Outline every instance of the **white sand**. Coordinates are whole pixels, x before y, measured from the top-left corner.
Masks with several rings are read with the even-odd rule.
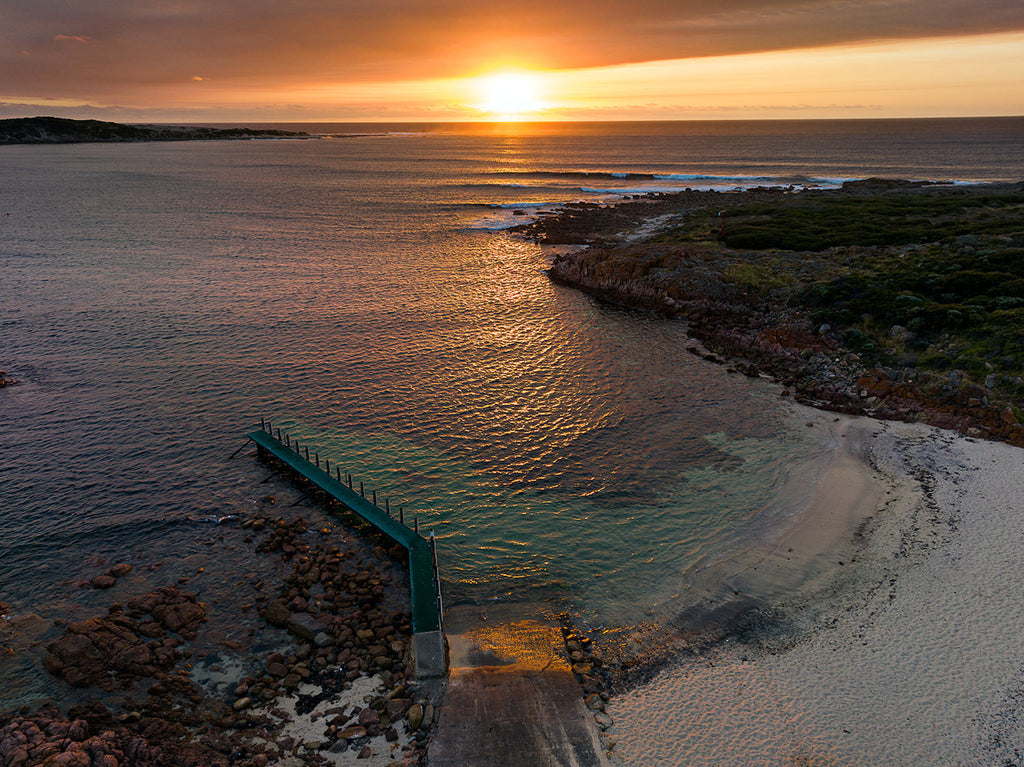
[[[321,751],[314,746],[323,741],[331,710],[347,704],[349,713],[355,707],[362,708],[374,697],[387,689],[378,676],[362,676],[354,680],[351,687],[335,697],[322,701],[307,713],[299,714],[297,708],[299,696],[319,695],[321,687],[306,683],[300,684],[295,693],[278,697],[270,706],[257,707],[257,711],[271,717],[273,738],[277,743],[288,736],[294,739],[302,756],[316,754],[335,767],[386,767],[390,765],[406,763],[406,748],[412,737],[403,723],[394,725],[400,739],[390,744],[383,735],[370,738],[367,744],[371,747],[371,756],[359,759],[360,747],[350,748],[344,751],[331,750]],[[286,756],[274,762],[277,767],[302,767],[307,763],[302,758]],[[358,724],[354,719],[345,726]]]
[[[805,765],[912,766],[931,765],[1010,765],[1024,762],[1024,451],[1006,445],[980,442],[926,427],[852,419],[872,431],[864,446],[891,488],[867,525],[868,537],[857,556],[813,595],[797,595],[780,609],[796,625],[814,625],[798,636],[781,635],[756,646],[727,643],[704,657],[678,661],[649,683],[613,699],[610,708],[617,751],[628,765]]]

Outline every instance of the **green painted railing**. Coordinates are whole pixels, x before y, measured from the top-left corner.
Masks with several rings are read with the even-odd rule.
[[[396,519],[390,512],[390,502],[385,510],[376,505],[376,496],[372,502],[351,487],[352,479],[348,474],[344,482],[339,468],[332,477],[329,461],[321,468],[319,455],[315,455],[315,462],[310,460],[307,447],[303,456],[298,442],[285,435],[283,440],[279,429],[275,438],[270,424],[261,420],[261,429],[247,435],[258,447],[316,486],[407,550],[409,563],[412,621],[414,635],[441,631],[442,606],[433,540],[429,541],[405,524],[403,513]]]

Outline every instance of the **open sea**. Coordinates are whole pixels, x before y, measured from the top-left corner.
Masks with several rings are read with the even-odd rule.
[[[616,629],[670,618],[701,571],[725,563],[796,511],[779,494],[792,470],[827,448],[816,434],[793,421],[777,387],[730,373],[688,353],[685,324],[601,304],[547,280],[548,253],[505,230],[540,212],[578,199],[609,202],[647,191],[786,185],[823,188],[870,176],[961,182],[1024,181],[1024,118],[956,120],[445,125],[282,125],[330,136],[319,140],[0,146],[0,368],[20,384],[0,390],[0,598],[13,616],[35,612],[52,621],[68,601],[68,582],[98,573],[97,560],[229,563],[205,537],[218,518],[251,513],[266,473],[245,453],[230,459],[264,416],[385,496],[436,534],[447,603],[495,600],[574,615],[588,625]],[[18,663],[0,660],[9,684],[24,671]],[[203,599],[215,602],[226,581],[209,585]],[[15,699],[0,686],[0,709]]]

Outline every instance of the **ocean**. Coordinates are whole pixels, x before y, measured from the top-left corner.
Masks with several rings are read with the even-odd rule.
[[[728,579],[729,563],[798,510],[783,489],[793,470],[828,448],[817,433],[795,424],[775,385],[738,376],[687,352],[686,324],[604,305],[547,280],[548,252],[506,230],[534,215],[572,201],[614,202],[629,195],[694,188],[727,190],[762,185],[829,188],[851,179],[879,176],[963,183],[1024,180],[1024,118],[960,120],[458,125],[281,125],[326,135],[321,140],[0,146],[0,368],[20,384],[0,390],[0,593],[10,616],[39,615],[41,628],[25,642],[37,646],[59,632],[57,620],[92,608],[90,591],[69,593],[69,583],[96,574],[99,561],[165,562],[166,579],[204,567],[224,574],[205,585],[204,600],[228,599],[236,554],[211,544],[209,531],[221,520],[245,517],[267,491],[266,474],[247,453],[230,458],[265,417],[436,532],[446,603],[504,602],[614,631],[668,620],[691,603],[709,569]],[[18,648],[0,662],[8,686],[1,707],[47,692],[47,681],[29,668]]]

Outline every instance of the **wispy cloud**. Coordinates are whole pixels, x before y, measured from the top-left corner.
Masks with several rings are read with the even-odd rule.
[[[349,83],[465,76],[508,64],[545,69],[579,68],[846,44],[856,42],[982,34],[1024,30],[1024,3],[1020,0],[629,0],[522,0],[502,4],[475,0],[379,0],[357,3],[352,0],[148,0],[104,0],[103,4],[68,0],[1,0],[0,86],[8,97],[32,98],[44,94],[102,103],[152,103],[200,77],[219,87],[281,92],[313,83]]]

